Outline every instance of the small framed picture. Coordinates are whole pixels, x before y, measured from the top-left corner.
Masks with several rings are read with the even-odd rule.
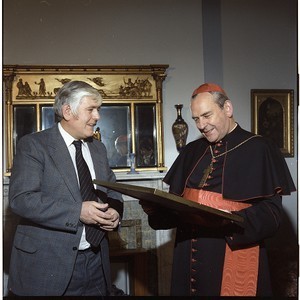
[[[252,132],[264,136],[273,140],[278,146],[285,157],[294,157],[294,139],[293,116],[293,101],[294,95],[293,90],[287,89],[251,89],[252,119]]]

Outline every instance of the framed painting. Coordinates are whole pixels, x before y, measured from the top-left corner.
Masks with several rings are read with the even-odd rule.
[[[251,89],[252,119],[252,132],[264,136],[273,140],[281,150],[281,151],[285,157],[294,157],[294,139],[293,116],[294,95],[293,90],[287,89]]]

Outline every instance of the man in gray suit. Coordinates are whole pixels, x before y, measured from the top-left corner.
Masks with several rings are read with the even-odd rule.
[[[102,98],[96,89],[83,81],[71,81],[63,86],[56,95],[54,106],[55,112],[60,121],[51,128],[37,133],[26,135],[18,142],[17,151],[14,161],[10,182],[9,200],[11,209],[22,218],[17,228],[12,249],[8,286],[9,290],[13,295],[24,296],[104,296],[109,295],[111,286],[109,252],[107,232],[117,230],[123,213],[123,199],[119,193],[100,187],[94,187],[91,183],[91,177],[106,181],[115,182],[115,176],[108,164],[106,148],[101,142],[93,138],[93,129],[100,117],[99,110],[102,102]],[[85,199],[81,191],[81,167],[77,167],[77,151],[73,140],[79,141],[87,172],[91,175],[88,181],[92,188],[93,197]],[[90,229],[94,230],[94,235],[98,237],[94,243],[87,237]]]

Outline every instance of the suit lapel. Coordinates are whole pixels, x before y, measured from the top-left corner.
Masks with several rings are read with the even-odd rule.
[[[95,179],[99,179],[100,177],[100,171],[101,167],[99,161],[100,163],[100,159],[95,159],[97,156],[101,155],[101,154],[97,148],[95,144],[92,139],[92,141],[87,143],[89,144],[88,145],[90,152],[93,163],[95,174]]]
[[[49,149],[49,153],[53,160],[53,162],[61,175],[65,183],[73,197],[75,201],[82,201],[80,191],[78,186],[78,182],[76,174],[73,163],[66,145],[58,129],[57,124],[50,132],[48,143]]]

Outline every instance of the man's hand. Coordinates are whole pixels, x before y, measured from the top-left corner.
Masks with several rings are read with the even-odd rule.
[[[98,225],[101,229],[108,231],[112,231],[114,229],[119,225],[120,221],[120,217],[118,212],[114,209],[108,206],[108,204],[99,203],[95,201],[84,201],[82,204],[81,214],[80,215],[80,219],[83,223],[88,224],[94,224]]]
[[[146,214],[151,215],[155,214],[156,211],[157,213],[157,205],[153,205],[149,204],[149,202],[141,200],[140,199],[139,203]]]

